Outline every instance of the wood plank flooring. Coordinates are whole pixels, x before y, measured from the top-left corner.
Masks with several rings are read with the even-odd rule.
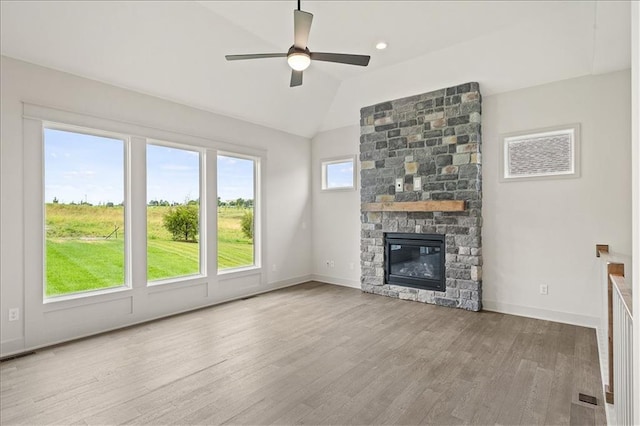
[[[54,347],[1,363],[0,424],[487,424],[606,424],[601,391],[595,330],[580,327],[488,312],[475,313],[365,294],[358,290],[316,283],[309,283]],[[578,401],[578,392],[597,396],[598,407]]]

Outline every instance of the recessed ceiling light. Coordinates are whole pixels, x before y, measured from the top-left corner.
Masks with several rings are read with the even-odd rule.
[[[387,47],[387,43],[383,41],[379,42],[375,45],[376,49],[381,50],[385,49]]]

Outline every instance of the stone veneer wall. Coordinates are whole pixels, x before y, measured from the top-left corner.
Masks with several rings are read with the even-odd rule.
[[[361,171],[361,203],[431,200],[465,200],[465,212],[361,212],[361,287],[364,292],[475,311],[481,310],[482,293],[481,289],[482,259],[481,236],[482,217],[481,166],[481,97],[478,83],[465,83],[457,86],[366,107],[361,109],[361,138],[360,149]],[[446,235],[446,291],[440,292],[386,284],[384,280],[384,253],[383,236],[384,232],[435,233]],[[404,178],[404,191],[395,193],[395,178]],[[414,190],[413,181],[418,176],[422,179],[421,188]]]

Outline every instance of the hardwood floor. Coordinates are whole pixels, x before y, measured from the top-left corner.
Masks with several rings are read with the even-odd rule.
[[[488,312],[476,313],[365,294],[359,290],[315,283],[309,283],[244,300],[233,302],[54,347],[1,363],[1,424],[492,424],[606,424],[602,399],[595,330],[580,327]],[[596,407],[578,401],[578,392],[596,395],[600,404]]]

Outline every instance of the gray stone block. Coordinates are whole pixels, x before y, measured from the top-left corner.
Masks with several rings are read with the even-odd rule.
[[[400,292],[398,294],[399,299],[404,300],[417,301],[417,294],[412,293]]]
[[[434,302],[436,305],[450,307],[457,307],[459,302],[458,300],[442,298],[443,297],[434,297]]]
[[[383,102],[385,103],[378,104],[374,106],[374,112],[379,112],[392,110],[394,108],[393,107],[391,102]]]

